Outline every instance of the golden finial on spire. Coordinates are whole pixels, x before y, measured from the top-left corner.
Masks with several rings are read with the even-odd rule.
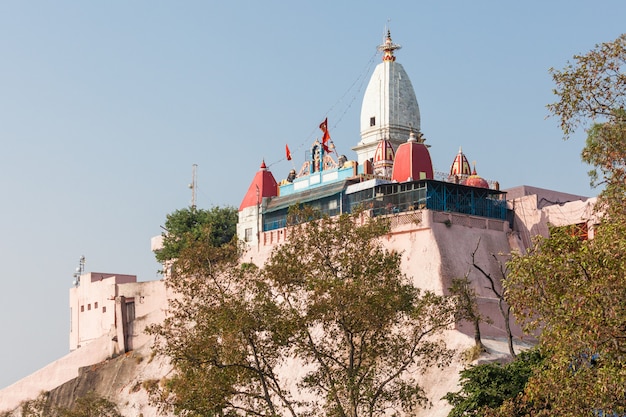
[[[401,48],[401,45],[393,43],[391,38],[390,31],[391,30],[387,30],[387,34],[382,45],[379,45],[377,48],[378,50],[383,52],[383,56],[382,61],[395,61],[394,51]]]

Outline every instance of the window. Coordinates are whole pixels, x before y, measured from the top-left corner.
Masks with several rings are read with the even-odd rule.
[[[578,238],[581,240],[588,240],[589,236],[588,227],[586,222],[585,222],[577,224],[571,225],[570,225],[568,230],[570,235]]]
[[[94,309],[97,309],[98,307],[98,302],[95,302],[94,305]]]
[[[88,311],[91,310],[91,304],[88,304],[88,309],[87,307]]]
[[[375,118],[376,117],[371,117],[370,120],[370,126],[374,126],[376,125]]]
[[[558,227],[558,229],[564,230],[568,235],[572,236],[584,241],[589,239],[589,233],[587,223],[583,221],[583,223],[574,224],[563,226]]]
[[[83,312],[84,312],[84,305],[81,305],[80,311]]]
[[[245,238],[244,238],[246,242],[250,242],[252,239],[252,228],[246,228],[245,231]]]
[[[102,308],[102,312],[105,313],[106,313],[106,306],[103,306]]]

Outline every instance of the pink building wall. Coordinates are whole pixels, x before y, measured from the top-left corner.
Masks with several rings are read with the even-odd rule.
[[[471,254],[476,251],[474,261],[495,278],[500,277],[501,262],[505,262],[511,250],[525,250],[527,240],[538,234],[547,235],[548,224],[560,225],[577,224],[583,221],[593,225],[597,220],[593,211],[594,200],[579,199],[544,205],[546,192],[543,197],[525,190],[526,194],[518,195],[511,204],[514,211],[514,230],[509,229],[509,222],[465,215],[424,210],[391,215],[392,232],[383,238],[384,245],[403,254],[402,271],[412,278],[416,287],[442,294],[447,293],[453,279],[467,275],[479,297],[481,312],[492,319],[493,323],[480,325],[483,337],[505,338],[504,323],[494,294],[486,288],[488,283],[472,266]],[[77,376],[80,367],[96,363],[128,350],[136,349],[152,340],[144,331],[147,325],[163,322],[169,297],[164,281],[137,282],[135,275],[92,273],[82,274],[80,285],[70,289],[71,331],[69,340],[71,353],[12,385],[0,391],[0,411],[14,408],[22,401],[36,397],[43,390],[49,390]],[[289,238],[289,228],[260,233],[260,245],[251,247],[244,257],[245,261],[263,265],[276,245],[281,244]],[[465,323],[451,332],[466,338],[450,337],[454,340],[463,340],[467,347],[473,342],[471,336],[473,329]],[[133,303],[134,314],[123,322],[120,313],[120,303]],[[550,198],[568,198],[551,191]],[[514,334],[521,336],[519,328],[514,326]],[[121,328],[127,337],[119,337]]]
[[[147,325],[146,318],[150,317],[151,322],[159,322],[164,319],[167,302],[166,290],[164,281],[136,282],[136,276],[92,273],[82,275],[80,286],[70,289],[70,299],[71,321],[69,342],[71,351],[83,346],[107,333],[112,339],[117,337],[118,347],[118,353],[122,353],[142,344],[148,339],[144,331]],[[116,300],[124,300],[127,315],[124,323],[123,321]],[[119,335],[120,328],[123,328],[127,336],[124,342]]]
[[[74,350],[87,344],[101,336],[115,329],[116,320],[115,307],[115,298],[120,295],[118,291],[120,285],[136,282],[137,278],[133,275],[116,274],[93,272],[81,275],[79,285],[70,290],[69,304],[71,321],[69,338],[70,350]]]
[[[136,275],[111,274],[94,272],[81,275],[80,285],[70,289],[71,330],[69,339],[71,352],[67,355],[0,391],[0,411],[14,409],[23,401],[37,397],[41,391],[50,390],[78,376],[79,368],[97,363],[127,351],[132,350],[151,342],[151,337],[144,332],[148,325],[164,321],[168,297],[164,281],[137,282]],[[122,300],[126,303],[134,302],[134,318],[123,325],[120,321],[120,316],[116,311],[116,300]],[[121,326],[126,330],[127,338],[124,343],[119,336]]]

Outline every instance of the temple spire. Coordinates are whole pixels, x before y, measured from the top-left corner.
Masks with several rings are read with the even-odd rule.
[[[413,87],[409,77],[401,63],[395,60],[394,52],[401,47],[394,43],[391,38],[390,31],[386,30],[386,36],[382,45],[377,47],[383,54],[383,59],[376,67],[370,79],[364,95],[361,109],[360,126],[361,139],[354,149],[357,154],[358,163],[362,164],[367,160],[371,161],[374,155],[380,139],[389,139],[395,151],[402,144],[406,142],[411,130],[413,130],[419,143],[420,121],[419,108]]]

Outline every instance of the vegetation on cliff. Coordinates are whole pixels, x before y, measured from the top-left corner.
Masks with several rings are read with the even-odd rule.
[[[122,417],[118,410],[116,405],[111,401],[99,395],[93,391],[89,391],[83,396],[76,398],[71,407],[66,407],[56,406],[49,401],[49,392],[42,392],[37,398],[22,403],[19,409],[21,417]],[[7,412],[0,415],[0,417],[10,417],[13,413]]]
[[[452,353],[437,336],[454,321],[455,299],[418,290],[400,271],[400,254],[385,250],[378,239],[389,230],[384,219],[363,220],[360,213],[335,217],[318,217],[312,210],[292,213],[288,241],[276,248],[263,268],[239,262],[243,253],[235,243],[215,247],[209,239],[197,239],[181,250],[167,285],[178,295],[171,300],[167,321],[150,329],[159,339],[158,351],[171,358],[177,374],[153,389],[153,399],[177,414],[210,415],[280,415],[305,416],[314,411],[329,416],[369,416],[392,410],[409,412],[428,403],[416,378],[420,371],[448,363]],[[298,219],[316,220],[301,223]]]
[[[163,247],[155,252],[156,259],[162,263],[177,258],[182,250],[200,239],[208,239],[212,245],[219,246],[230,242],[235,235],[238,216],[237,210],[233,207],[216,207],[209,209],[200,209],[193,207],[177,210],[167,215],[163,235]]]
[[[487,409],[496,409],[506,402],[522,393],[533,370],[543,362],[538,349],[527,351],[521,352],[513,362],[503,365],[496,363],[491,363],[472,366],[460,372],[460,384],[462,388],[459,392],[449,393],[444,397],[453,407],[448,417],[458,417],[483,416]]]
[[[597,206],[599,224],[595,225],[592,239],[587,239],[587,228],[567,227],[551,228],[549,238],[539,238],[526,254],[513,254],[505,284],[505,296],[517,319],[527,331],[539,333],[539,350],[544,358],[541,366],[535,366],[522,392],[510,394],[501,404],[482,403],[480,415],[499,416],[562,416],[601,415],[626,416],[626,308],[623,301],[626,296],[626,127],[626,75],[623,70],[626,63],[626,33],[614,41],[598,45],[586,54],[577,56],[562,70],[551,70],[556,86],[557,101],[547,107],[559,119],[566,140],[581,126],[589,126],[586,143],[581,158],[592,166],[591,183],[604,185]],[[474,388],[473,379],[464,379],[462,393]],[[483,382],[477,389],[486,396],[492,384]],[[464,412],[455,412],[454,416],[473,415],[474,407]],[[450,395],[454,405],[461,405],[459,397]],[[472,372],[482,372],[488,369],[475,367]]]

